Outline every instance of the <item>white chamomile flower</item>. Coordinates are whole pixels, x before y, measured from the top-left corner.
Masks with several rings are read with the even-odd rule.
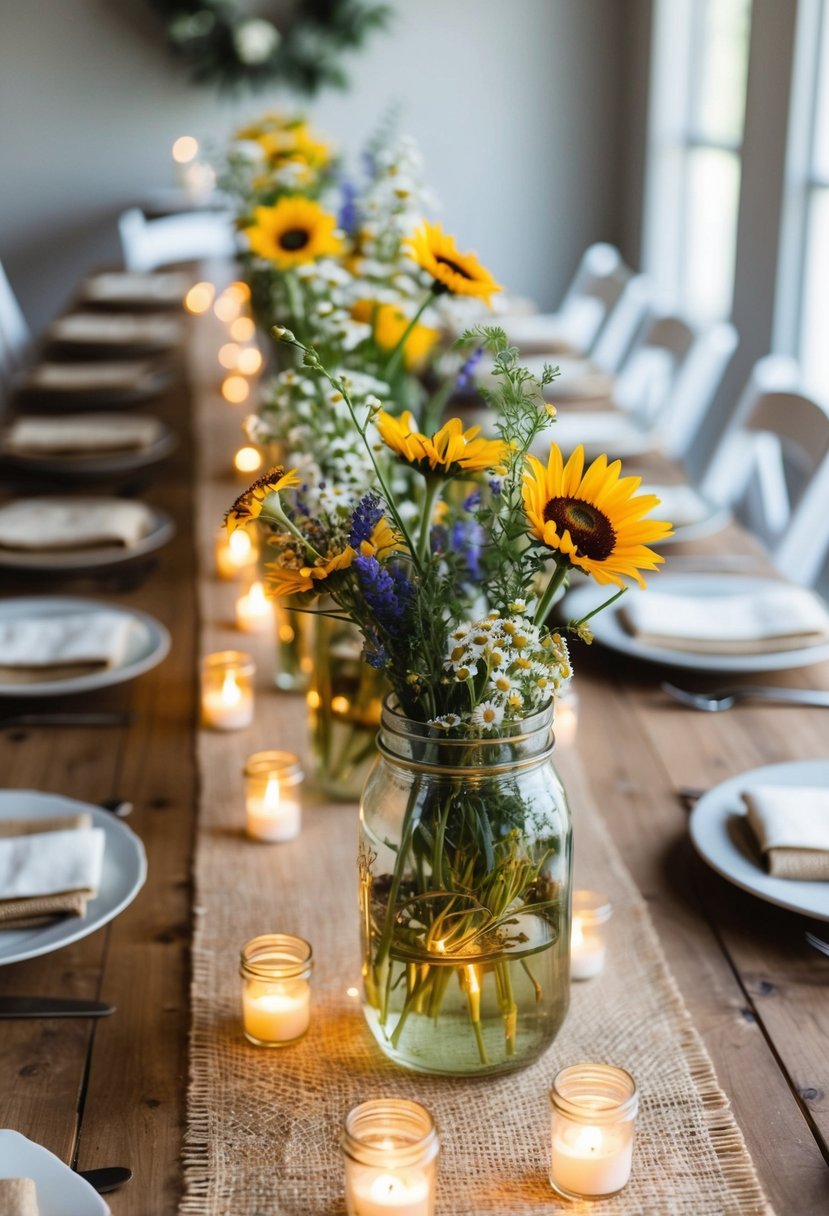
[[[480,702],[473,711],[471,717],[472,724],[488,728],[495,728],[502,723],[504,715],[504,708],[490,700]]]

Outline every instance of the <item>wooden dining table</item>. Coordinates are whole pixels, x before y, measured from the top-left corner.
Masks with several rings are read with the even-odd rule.
[[[165,624],[173,637],[170,655],[160,666],[131,683],[61,701],[0,703],[0,719],[25,709],[129,709],[136,717],[129,727],[0,726],[3,787],[54,792],[97,805],[115,797],[134,804],[129,824],[145,843],[149,867],[147,883],[133,903],[107,926],[54,953],[0,967],[0,995],[57,995],[104,1000],[117,1007],[107,1019],[7,1020],[0,1031],[0,1126],[16,1129],[79,1169],[127,1164],[134,1179],[107,1199],[115,1216],[163,1216],[176,1211],[182,1192],[181,1156],[187,1100],[190,960],[193,905],[191,870],[199,794],[196,766],[198,634],[196,571],[210,556],[197,551],[193,504],[196,469],[192,429],[194,393],[183,348],[169,358],[175,377],[167,394],[142,408],[166,420],[179,436],[177,451],[149,482],[116,485],[173,515],[177,534],[146,568],[84,579],[25,580],[3,574],[3,595],[73,593],[143,609]],[[670,671],[593,645],[573,645],[579,717],[574,749],[610,831],[647,904],[675,979],[727,1094],[768,1197],[779,1216],[829,1212],[829,961],[806,943],[805,929],[829,939],[829,926],[771,905],[727,883],[696,856],[687,831],[692,794],[760,764],[829,757],[829,714],[825,709],[747,702],[721,714],[702,714],[671,701],[659,686]],[[717,571],[770,572],[760,545],[735,523],[714,535],[667,551],[667,570],[711,558]],[[829,689],[829,663],[773,673],[777,684]],[[238,410],[229,407],[217,431],[227,448],[227,502],[239,491],[229,460],[240,439]],[[659,457],[637,462],[653,480],[679,475]],[[716,685],[720,678],[696,676],[697,687]],[[566,783],[568,758],[564,750],[559,764]]]

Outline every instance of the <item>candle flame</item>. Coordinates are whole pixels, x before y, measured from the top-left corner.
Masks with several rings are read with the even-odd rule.
[[[234,465],[239,472],[250,473],[257,471],[261,467],[262,461],[262,457],[260,452],[255,448],[251,446],[244,446],[237,451],[234,460]]]
[[[184,299],[184,305],[187,311],[195,315],[202,314],[209,309],[215,294],[215,288],[213,284],[203,280],[189,289]]]
[[[172,148],[173,159],[179,164],[186,164],[194,160],[198,153],[199,149],[199,145],[197,139],[192,136],[187,135],[177,138],[174,142]]]
[[[601,1129],[597,1127],[586,1126],[578,1129],[577,1134],[573,1137],[572,1146],[577,1153],[586,1155],[598,1153],[603,1144],[603,1137]]]
[[[238,705],[242,698],[242,692],[236,680],[236,672],[229,670],[225,674],[222,686],[221,695],[221,699],[225,706],[232,707]]]
[[[278,812],[280,804],[280,791],[278,778],[271,776],[268,780],[263,801],[265,811],[272,814]]]
[[[228,542],[228,547],[231,558],[235,563],[242,564],[249,560],[252,552],[252,544],[251,539],[247,532],[243,529],[238,529],[230,535]]]
[[[577,915],[573,920],[571,931],[571,950],[577,950],[583,947],[584,943],[584,936],[581,919]]]
[[[245,401],[250,393],[250,387],[248,382],[243,376],[236,374],[231,374],[224,379],[221,388],[222,395],[226,401],[232,404],[239,404]]]
[[[248,593],[248,607],[260,611],[263,607],[267,607],[268,603],[262,582],[258,580],[252,583]]]

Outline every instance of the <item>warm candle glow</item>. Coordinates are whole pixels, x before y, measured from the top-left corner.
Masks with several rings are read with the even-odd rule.
[[[294,981],[285,985],[274,984],[272,991],[266,991],[256,996],[245,993],[243,1000],[243,1021],[246,1035],[260,1043],[271,1044],[283,1044],[294,1041],[306,1033],[310,1020],[310,987],[306,981]]]
[[[230,283],[225,289],[226,295],[236,299],[241,303],[247,302],[250,298],[251,293],[249,286],[243,281],[237,280]]]
[[[202,664],[202,717],[205,726],[223,730],[236,730],[249,726],[253,718],[253,689],[252,680],[254,669],[253,663],[249,656],[241,652],[229,651],[207,656]]]
[[[214,314],[218,319],[227,323],[232,322],[238,317],[242,306],[241,302],[235,297],[230,295],[225,291],[219,296],[214,305]]]
[[[248,835],[253,839],[271,842],[292,840],[299,834],[301,826],[301,811],[300,790],[302,771],[298,758],[289,752],[266,751],[249,756],[245,766],[245,789]]]
[[[184,299],[184,308],[193,315],[199,315],[208,311],[213,301],[215,294],[215,286],[209,282],[203,281],[195,284],[188,291]]]
[[[221,386],[221,393],[225,400],[232,404],[239,404],[244,402],[248,397],[250,393],[250,386],[247,380],[242,376],[234,374],[226,377]]]
[[[244,316],[238,316],[232,322],[230,326],[230,334],[233,339],[240,342],[249,342],[255,337],[255,326],[254,322],[250,317]]]
[[[260,633],[272,629],[274,620],[274,611],[272,602],[266,597],[263,583],[257,580],[251,586],[248,592],[239,598],[236,607],[236,620],[237,626],[241,631],[251,633]]]
[[[570,1198],[602,1198],[622,1190],[630,1177],[638,1100],[634,1079],[623,1070],[609,1065],[584,1063],[561,1069],[552,1086],[551,1164],[550,1179],[554,1189]]]
[[[300,938],[284,934],[271,934],[254,938],[243,946],[240,971],[243,980],[242,999],[243,1028],[246,1038],[257,1046],[278,1047],[289,1045],[305,1034],[310,1024],[311,996],[312,952],[309,943]]]
[[[263,361],[259,350],[254,347],[243,348],[238,357],[237,364],[238,370],[245,375],[252,375],[256,373],[260,370]]]
[[[229,671],[225,675],[221,692],[221,700],[226,706],[231,707],[238,705],[242,698],[242,694],[237,682],[235,672]]]
[[[237,471],[248,474],[256,471],[262,466],[262,456],[259,450],[251,446],[244,446],[236,452],[234,459],[234,465]],[[291,636],[288,640],[292,640],[293,634],[291,630]]]
[[[233,579],[256,563],[258,554],[256,545],[250,534],[245,529],[236,529],[229,537],[224,527],[217,535],[215,554],[217,572],[222,579]]]
[[[233,370],[237,368],[239,356],[241,349],[238,343],[233,342],[229,342],[222,345],[219,349],[217,356],[219,364],[227,370]]]
[[[186,164],[194,160],[199,151],[199,143],[193,136],[185,135],[176,139],[172,147],[172,155],[174,160],[179,164]]]
[[[612,910],[606,898],[597,892],[578,890],[573,893],[572,919],[570,948],[571,962],[571,978],[575,980],[590,979],[602,973],[606,958],[606,925]]]

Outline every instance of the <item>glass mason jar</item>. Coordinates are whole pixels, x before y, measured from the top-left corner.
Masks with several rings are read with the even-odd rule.
[[[450,739],[424,724],[407,719],[389,698],[384,707],[378,742],[380,756],[367,781],[360,806],[359,872],[365,1016],[383,1052],[401,1065],[424,1073],[468,1075],[501,1073],[523,1067],[540,1055],[556,1036],[568,1008],[572,844],[570,818],[565,792],[552,762],[552,706],[499,734],[473,739]]]
[[[243,1029],[246,1038],[257,1047],[281,1047],[294,1043],[308,1031],[311,1013],[311,992],[310,983],[313,965],[311,945],[304,939],[286,934],[269,934],[250,939],[242,949],[240,964],[242,980]]]
[[[363,642],[358,629],[352,624],[319,613],[312,617],[312,663],[307,698],[313,769],[316,782],[329,797],[341,801],[357,801],[376,754],[377,731],[380,724],[382,700],[388,689],[385,677],[362,658]]]
[[[439,1139],[437,1129],[430,1113],[418,1103],[401,1098],[381,1098],[364,1102],[349,1112],[343,1129],[342,1148],[345,1160],[346,1206],[348,1216],[382,1216],[389,1213],[400,1213],[404,1216],[434,1216]]]
[[[570,1199],[605,1199],[625,1187],[630,1175],[634,1142],[635,1121],[638,1111],[638,1092],[634,1079],[624,1069],[601,1063],[581,1063],[564,1068],[555,1077],[550,1095],[552,1106],[551,1157],[550,1180],[554,1190]]]

